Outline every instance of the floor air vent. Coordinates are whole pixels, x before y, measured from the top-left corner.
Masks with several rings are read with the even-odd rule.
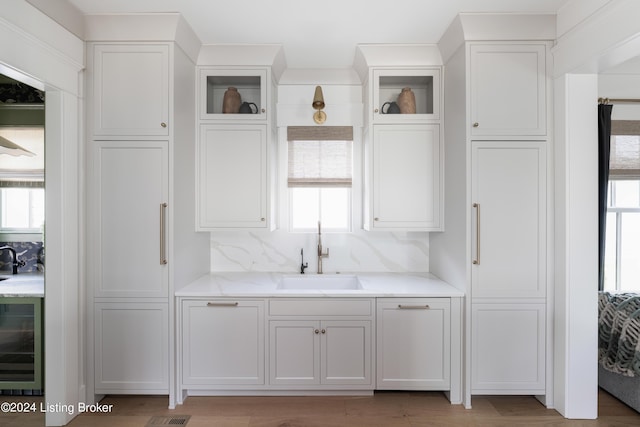
[[[190,418],[190,415],[180,415],[176,416],[155,416],[151,418],[148,422],[145,427],[168,426],[185,426],[188,422]]]

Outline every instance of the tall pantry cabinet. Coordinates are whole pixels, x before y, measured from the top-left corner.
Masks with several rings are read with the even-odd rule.
[[[88,142],[88,233],[91,237],[91,254],[88,267],[88,380],[89,394],[169,394],[173,380],[173,290],[207,272],[209,267],[209,243],[207,235],[195,233],[195,200],[193,163],[195,155],[195,66],[176,42],[91,42],[87,44]]]
[[[472,394],[527,394],[549,399],[552,385],[550,378],[551,309],[550,278],[548,267],[550,231],[549,224],[550,131],[547,127],[550,101],[548,77],[550,45],[544,41],[468,42],[448,59],[445,85],[447,125],[445,132],[447,164],[445,214],[452,233],[431,236],[431,271],[447,280],[462,283],[467,289],[465,405],[470,406]]]

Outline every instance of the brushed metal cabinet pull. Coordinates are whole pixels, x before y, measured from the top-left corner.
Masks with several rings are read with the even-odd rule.
[[[430,306],[428,305],[405,305],[399,304],[398,307],[400,309],[430,309]]]
[[[160,264],[165,266],[168,262],[166,255],[166,209],[168,205],[166,202],[160,204]]]
[[[471,262],[475,265],[480,265],[480,204],[478,203],[473,203],[473,206],[476,210],[476,258]]]
[[[208,302],[207,305],[209,307],[236,307],[240,304],[237,302]]]

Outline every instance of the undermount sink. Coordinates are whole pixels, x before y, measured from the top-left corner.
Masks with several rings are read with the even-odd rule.
[[[307,290],[358,290],[363,289],[357,276],[353,275],[296,275],[294,276],[283,276],[279,282],[277,288],[280,289]]]

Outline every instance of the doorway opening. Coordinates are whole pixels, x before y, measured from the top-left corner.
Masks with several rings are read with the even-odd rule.
[[[0,295],[0,389],[0,395],[27,396],[44,396],[44,390],[44,326],[44,280],[45,258],[44,246],[45,192],[44,178],[45,156],[45,125],[45,92],[0,73]]]

